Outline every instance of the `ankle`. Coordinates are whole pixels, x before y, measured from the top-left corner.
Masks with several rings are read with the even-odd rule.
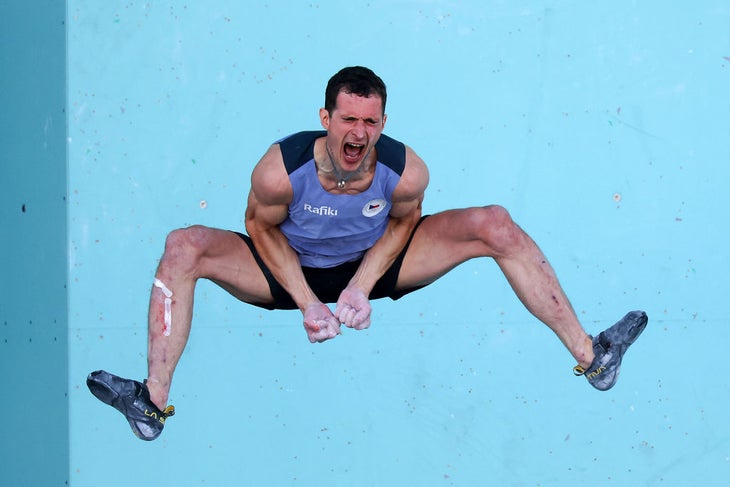
[[[146,383],[150,395],[150,399],[160,410],[164,410],[167,405],[168,395],[168,388],[163,386],[159,380],[155,378],[147,378]]]
[[[578,353],[574,356],[581,367],[587,370],[591,365],[595,357],[594,353],[593,348],[592,338],[588,334],[579,346]]]

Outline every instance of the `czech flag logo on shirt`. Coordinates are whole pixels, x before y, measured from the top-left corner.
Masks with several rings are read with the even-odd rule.
[[[387,202],[383,199],[374,199],[365,204],[362,210],[362,214],[366,217],[372,217],[378,214],[382,211],[387,207]]]

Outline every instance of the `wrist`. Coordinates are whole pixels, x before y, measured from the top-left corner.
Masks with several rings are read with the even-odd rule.
[[[361,280],[356,280],[353,276],[353,278],[348,284],[346,288],[351,291],[357,291],[361,293],[366,297],[368,297],[374,286],[375,282],[369,285]]]

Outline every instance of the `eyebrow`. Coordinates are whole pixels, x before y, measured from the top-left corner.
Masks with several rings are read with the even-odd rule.
[[[364,117],[364,118],[353,116],[355,115],[344,115],[341,117],[345,120],[357,120],[361,119],[367,122],[372,123],[377,123],[381,120],[380,118]]]

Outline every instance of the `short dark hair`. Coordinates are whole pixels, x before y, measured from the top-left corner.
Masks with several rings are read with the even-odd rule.
[[[386,87],[381,78],[368,68],[360,66],[354,66],[344,68],[331,77],[327,85],[325,93],[325,109],[331,114],[336,107],[336,103],[337,97],[341,91],[346,93],[364,97],[375,95],[379,96],[382,101],[382,109],[385,114],[385,109],[387,96]]]

